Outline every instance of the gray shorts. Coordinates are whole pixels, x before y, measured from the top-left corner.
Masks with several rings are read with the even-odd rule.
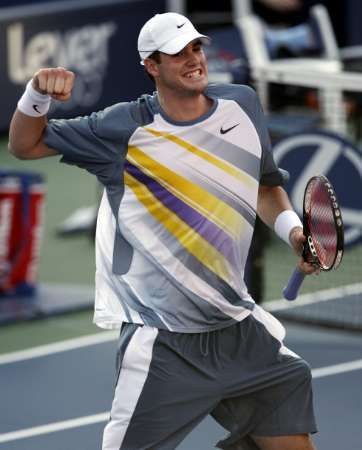
[[[229,433],[225,439],[216,444],[218,448],[231,450],[255,448],[250,440],[250,434],[269,436],[289,435],[315,432],[316,428],[313,411],[310,369],[306,362],[290,351],[263,326],[252,314],[241,322],[220,330],[196,334],[176,333],[133,324],[124,324],[121,331],[117,361],[118,370],[110,421],[105,427],[102,450],[174,450],[190,431],[210,413]]]

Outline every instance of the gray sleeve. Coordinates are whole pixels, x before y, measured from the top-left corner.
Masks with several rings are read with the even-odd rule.
[[[236,101],[247,114],[254,125],[260,140],[262,151],[260,167],[260,184],[271,186],[283,185],[285,181],[285,172],[279,170],[275,163],[272,152],[269,134],[267,127],[267,120],[263,112],[257,93],[250,86],[230,84],[228,85],[210,85],[212,92],[216,92],[216,96]]]
[[[280,170],[275,163],[272,150],[269,133],[267,127],[267,120],[265,116],[257,94],[253,90],[254,104],[254,113],[255,115],[254,124],[258,133],[261,144],[262,151],[260,171],[260,184],[268,186],[274,186],[283,185],[285,181],[285,172]]]
[[[50,120],[45,130],[44,141],[48,147],[53,148],[62,155],[61,162],[77,166],[85,169],[98,177],[103,184],[107,184],[117,168],[123,164],[129,137],[137,126],[131,117],[128,103],[121,103],[84,117],[66,120]]]

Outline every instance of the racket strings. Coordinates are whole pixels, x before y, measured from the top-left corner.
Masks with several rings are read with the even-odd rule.
[[[335,256],[337,251],[337,235],[332,208],[330,202],[330,198],[325,186],[321,183],[316,183],[310,197],[310,210],[313,214],[309,214],[309,223],[310,231],[315,249],[322,268],[328,269],[332,267],[335,260]]]

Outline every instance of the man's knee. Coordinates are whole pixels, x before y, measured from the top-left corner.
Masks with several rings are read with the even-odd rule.
[[[249,436],[244,436],[242,439],[237,442],[235,442],[230,445],[224,446],[225,450],[261,450],[260,448],[253,439]]]
[[[310,435],[308,434],[299,434],[301,435],[279,436],[259,436],[253,435],[252,438],[255,443],[260,450],[316,450]]]

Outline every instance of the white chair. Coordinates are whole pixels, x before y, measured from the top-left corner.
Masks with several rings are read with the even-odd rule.
[[[248,14],[234,19],[235,26],[239,28],[250,70],[251,77],[254,81],[265,111],[269,111],[269,84],[274,83],[318,89],[319,94],[320,112],[325,126],[329,129],[343,134],[347,134],[347,120],[343,92],[345,91],[362,92],[362,74],[345,71],[343,67],[343,63],[328,13],[325,7],[321,5],[316,5],[311,9],[309,22],[298,27],[279,29],[268,28],[255,14]],[[318,55],[281,58],[275,57],[276,49],[284,46],[292,51],[299,51],[308,50],[308,45],[318,53]]]

